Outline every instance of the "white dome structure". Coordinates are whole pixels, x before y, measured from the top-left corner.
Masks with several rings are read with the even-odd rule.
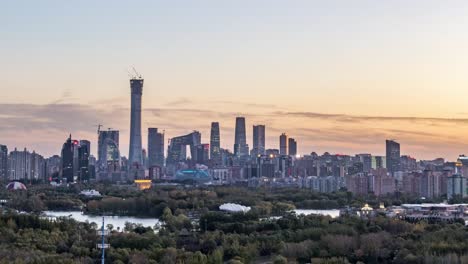
[[[219,209],[223,211],[232,212],[243,212],[245,213],[251,210],[251,207],[248,207],[237,204],[231,203],[227,203],[220,205]]]
[[[14,181],[12,182],[11,182],[6,185],[6,189],[9,190],[27,190],[26,186],[22,183],[20,182]]]

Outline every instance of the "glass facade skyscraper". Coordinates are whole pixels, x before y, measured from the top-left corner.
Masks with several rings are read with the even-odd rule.
[[[253,143],[252,154],[256,156],[259,155],[264,155],[265,153],[265,125],[254,125],[253,128]]]
[[[164,133],[160,133],[158,132],[158,128],[148,128],[148,153],[149,167],[158,166],[163,167],[164,165]]]
[[[286,133],[284,133],[280,135],[279,140],[280,144],[279,154],[282,155],[288,155],[288,137]]]
[[[291,156],[296,156],[297,154],[297,141],[293,138],[289,138],[288,141],[288,154]]]
[[[388,171],[393,174],[394,173],[401,170],[400,151],[400,144],[395,141],[391,140],[386,140],[386,166]]]
[[[211,123],[210,144],[210,158],[215,165],[220,165],[221,163],[220,141],[220,132],[219,123],[217,122],[213,122]]]
[[[246,126],[245,117],[236,117],[235,133],[234,152],[235,156],[240,157],[244,157],[249,155],[249,147],[247,143],[246,142]]]

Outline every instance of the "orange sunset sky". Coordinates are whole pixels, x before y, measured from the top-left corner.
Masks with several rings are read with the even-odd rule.
[[[0,20],[0,144],[6,144],[10,149],[27,147],[46,156],[57,154],[70,132],[74,138],[92,140],[92,153],[96,152],[97,124],[120,130],[121,152],[128,154],[130,89],[126,70],[133,66],[144,76],[143,107],[143,140],[145,145],[148,126],[164,129],[168,138],[199,130],[202,134],[202,141],[208,143],[211,121],[220,121],[222,147],[233,149],[235,116],[246,116],[248,144],[251,144],[252,124],[267,125],[267,148],[278,148],[278,137],[283,132],[297,139],[299,154],[331,152],[348,154],[367,153],[381,155],[385,154],[385,139],[395,139],[401,143],[402,153],[421,159],[446,158],[454,161],[459,154],[468,152],[468,1],[334,1],[111,1],[41,1],[10,1],[2,5]]]

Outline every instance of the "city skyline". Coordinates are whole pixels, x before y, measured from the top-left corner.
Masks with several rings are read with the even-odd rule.
[[[266,124],[266,148],[277,148],[278,137],[283,131],[293,136],[298,142],[300,155],[314,152],[385,154],[384,140],[393,138],[402,144],[402,152],[425,160],[441,157],[451,160],[468,151],[468,114],[465,108],[468,80],[462,69],[468,68],[465,49],[468,39],[462,30],[468,25],[468,19],[463,12],[468,6],[465,1],[456,1],[442,7],[437,1],[393,1],[389,4],[366,1],[351,4],[340,1],[283,3],[271,0],[267,7],[254,0],[248,7],[241,3],[218,3],[214,1],[179,4],[154,1],[141,1],[132,5],[118,0],[112,5],[85,1],[81,7],[48,1],[38,3],[31,1],[28,10],[13,1],[5,4],[4,26],[0,30],[6,39],[0,45],[0,54],[9,64],[0,65],[2,92],[0,102],[0,140],[11,149],[25,147],[47,156],[60,153],[60,146],[69,133],[96,143],[97,123],[120,130],[123,154],[128,157],[129,113],[128,77],[125,70],[135,66],[145,77],[142,120],[142,146],[147,146],[147,127],[156,127],[166,131],[166,138],[189,134],[193,129],[201,131],[203,142],[209,142],[210,122],[220,122],[221,147],[232,150],[234,138],[234,120],[236,116],[246,116],[247,145],[252,146],[252,124]],[[140,19],[136,22],[129,16],[137,11]]]

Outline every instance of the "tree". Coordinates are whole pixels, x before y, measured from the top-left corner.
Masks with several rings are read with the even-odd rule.
[[[286,258],[280,255],[279,255],[275,257],[273,261],[273,264],[287,264],[288,262]]]

